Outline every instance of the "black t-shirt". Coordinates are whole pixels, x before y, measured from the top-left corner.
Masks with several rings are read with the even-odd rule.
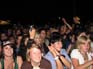
[[[76,35],[79,31],[80,32],[84,30],[84,24],[83,26],[80,22],[80,24],[75,24],[74,22],[73,26],[74,25],[73,31]]]

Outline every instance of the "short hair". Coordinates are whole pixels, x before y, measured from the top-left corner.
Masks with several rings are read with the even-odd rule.
[[[51,33],[49,40],[49,45],[51,45],[51,43],[54,43],[61,40],[61,34],[58,32],[55,32]]]
[[[26,57],[27,61],[30,62],[30,58],[29,53],[30,55],[30,49],[32,48],[36,48],[40,50],[42,54],[42,51],[40,45],[39,47],[33,40],[33,43],[27,48]]]

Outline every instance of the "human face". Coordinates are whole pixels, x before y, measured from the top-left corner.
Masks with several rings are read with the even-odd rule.
[[[8,45],[3,48],[4,56],[11,57],[13,54],[13,48],[12,48]]]
[[[61,40],[56,42],[53,44],[53,45],[56,50],[60,52],[62,48],[62,44]]]
[[[81,51],[87,53],[89,51],[90,45],[88,41],[83,41],[81,45],[80,43],[80,47]]]
[[[7,37],[5,33],[2,33],[1,36],[1,40],[3,40],[7,39]]]
[[[36,48],[31,48],[30,51],[30,58],[33,63],[40,63],[42,54],[40,50]]]
[[[40,36],[43,40],[44,38],[45,40],[46,34],[45,30],[42,30],[40,34]]]
[[[34,40],[35,40],[36,44],[39,45],[41,44],[41,40],[40,36],[36,36]]]

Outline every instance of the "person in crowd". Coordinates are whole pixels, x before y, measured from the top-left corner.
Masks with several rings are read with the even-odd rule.
[[[71,55],[71,58],[73,66],[71,69],[93,69],[93,62],[90,51],[90,40],[87,36],[83,35],[84,36],[79,36],[76,42],[76,49],[73,49],[70,55]]]
[[[48,48],[49,48],[49,52],[45,55],[45,58],[49,60],[50,61],[52,65],[52,69],[58,69],[58,66],[59,67],[63,67],[63,68],[59,68],[59,69],[63,69],[64,68],[65,69],[70,69],[71,67],[71,60],[67,53],[65,49],[62,49],[62,45],[61,36],[59,32],[53,32],[50,36],[49,43],[50,41]]]
[[[35,27],[32,27],[31,31],[30,29],[29,32],[29,38],[27,44],[31,45],[30,44],[32,43],[30,42],[34,40],[35,41],[37,45],[41,47],[43,53],[42,54],[44,55],[49,51],[47,45],[46,46],[44,39],[45,41],[45,30],[42,31],[42,34],[39,33]],[[43,36],[43,34],[44,34],[44,35]],[[42,38],[41,39],[41,37],[42,37]]]
[[[51,63],[46,59],[42,56],[42,52],[41,47],[36,44],[34,40],[33,40],[31,44],[32,45],[27,46],[27,51],[26,58],[27,56],[27,61],[25,61],[22,65],[21,69],[52,69]]]
[[[23,62],[21,57],[20,56],[16,56],[15,53],[15,49],[13,44],[8,40],[4,41],[3,42],[2,47],[3,57],[1,58],[0,65],[0,69],[21,69],[21,66]]]

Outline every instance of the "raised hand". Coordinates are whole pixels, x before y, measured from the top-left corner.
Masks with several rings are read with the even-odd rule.
[[[33,30],[29,30],[30,39],[34,39],[36,33],[36,29],[34,28],[31,29]]]
[[[62,18],[62,20],[64,23],[68,23],[67,22],[65,18]]]
[[[48,46],[48,48],[55,58],[57,55],[60,55],[58,51],[52,46]]]

